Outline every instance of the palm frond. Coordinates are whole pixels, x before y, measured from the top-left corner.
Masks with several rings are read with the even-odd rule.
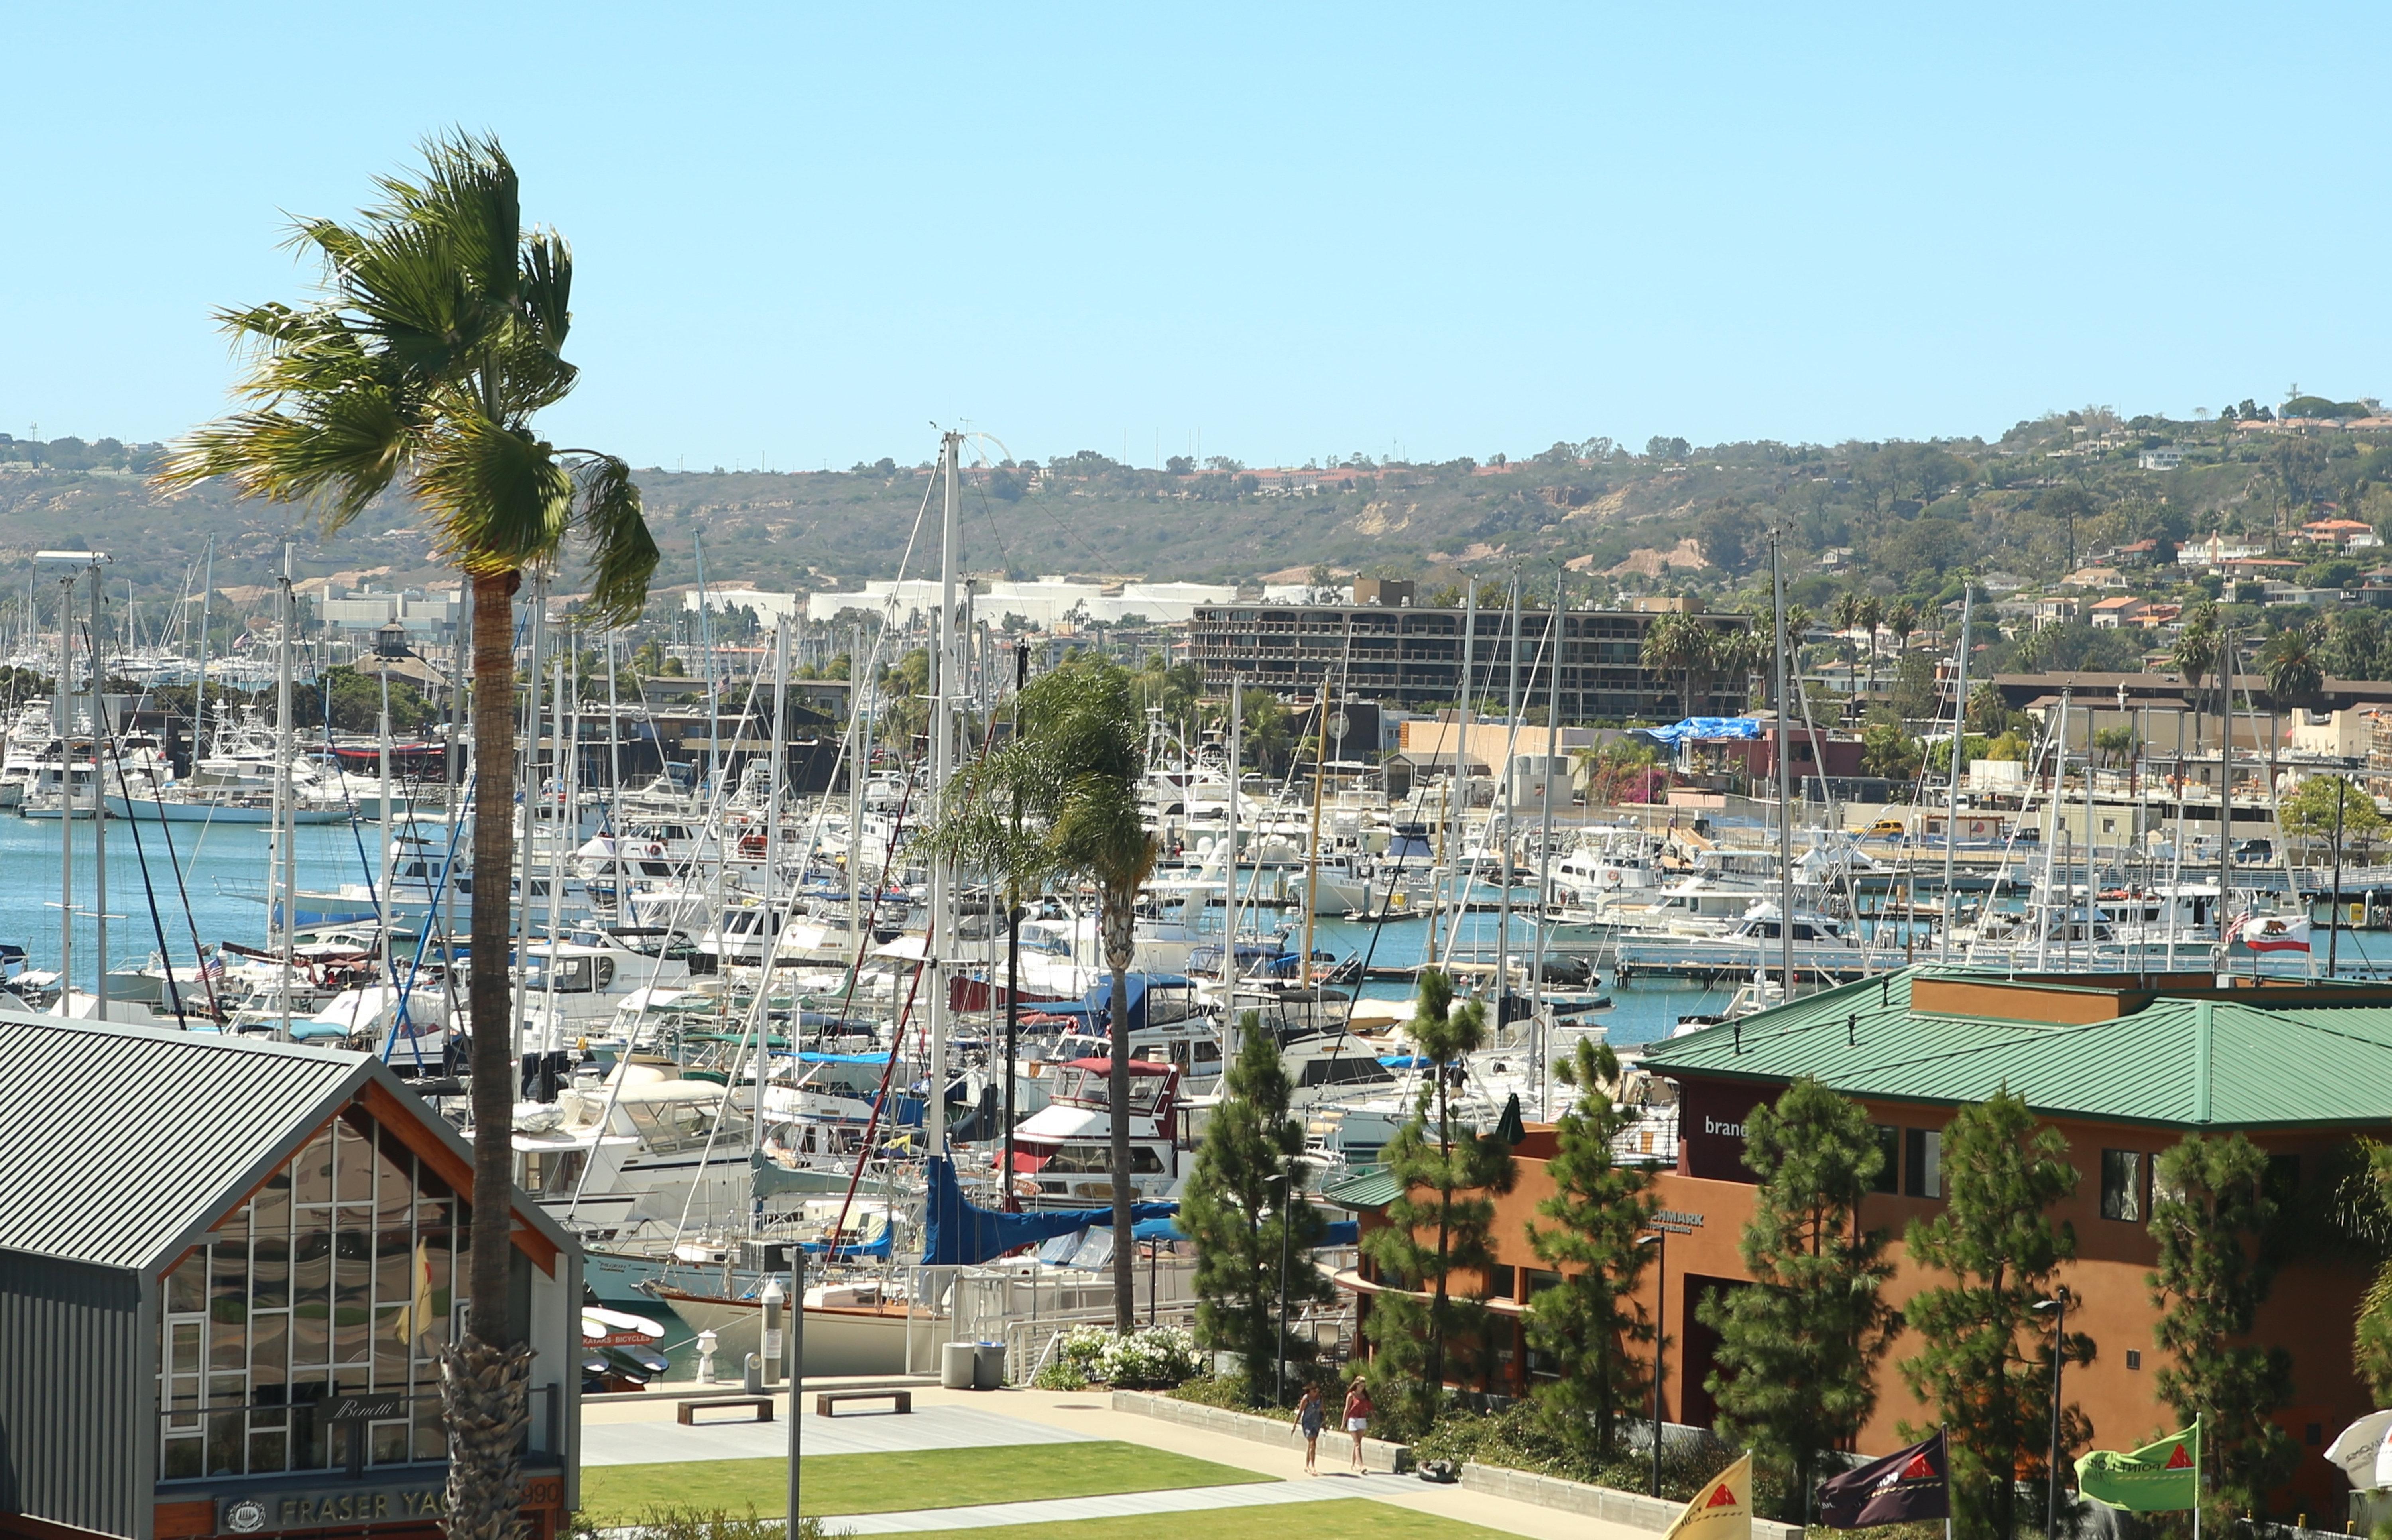
[[[542,226],[528,233],[522,245],[521,306],[544,345],[552,351],[561,347],[570,327],[570,298],[573,269],[571,250],[563,235]]]
[[[378,223],[439,231],[455,255],[460,270],[483,298],[512,308],[520,277],[516,253],[522,239],[519,182],[511,162],[495,137],[454,129],[424,139],[420,147],[425,168],[415,179],[390,175],[377,179],[389,202],[372,214]]]
[[[409,433],[385,395],[359,390],[311,402],[306,416],[273,411],[240,414],[196,431],[180,441],[155,479],[163,487],[186,485],[218,475],[229,477],[245,496],[309,507],[324,532],[332,533],[355,518],[391,485],[404,464]]]
[[[590,545],[590,609],[604,624],[619,626],[636,618],[645,602],[649,580],[661,556],[644,518],[641,496],[626,462],[613,456],[590,456],[577,465],[579,524]]]
[[[438,526],[443,554],[469,573],[478,575],[521,571],[554,557],[573,522],[574,481],[550,446],[525,432],[466,411],[450,411],[429,433],[413,485]]]

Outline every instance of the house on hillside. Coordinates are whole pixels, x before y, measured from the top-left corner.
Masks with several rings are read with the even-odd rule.
[[[2094,628],[2116,629],[2132,621],[2149,607],[2147,602],[2132,596],[2120,595],[2098,601],[2090,608],[2089,623]]]

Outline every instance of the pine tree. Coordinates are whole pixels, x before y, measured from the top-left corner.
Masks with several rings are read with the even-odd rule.
[[[1483,1282],[1478,1295],[1456,1297],[1449,1284],[1457,1268],[1485,1279],[1494,1262],[1488,1239],[1496,1210],[1491,1195],[1509,1190],[1515,1171],[1509,1145],[1457,1123],[1449,1099],[1465,1056],[1482,1045],[1486,1031],[1484,1005],[1475,1000],[1454,1010],[1450,980],[1438,969],[1424,969],[1420,977],[1415,1014],[1407,1029],[1415,1051],[1431,1064],[1414,1115],[1385,1146],[1386,1164],[1402,1189],[1386,1210],[1387,1223],[1367,1236],[1368,1250],[1384,1281],[1397,1287],[1373,1299],[1369,1331],[1373,1347],[1372,1376],[1382,1389],[1376,1399],[1400,1429],[1423,1430],[1433,1420],[1441,1400],[1449,1355],[1461,1341],[1487,1344]],[[1412,1289],[1426,1289],[1427,1300],[1413,1298]]]
[[[2051,1220],[2049,1207],[2074,1193],[2078,1177],[2056,1130],[2038,1127],[2022,1099],[2005,1090],[1982,1105],[1960,1108],[1944,1132],[1940,1155],[1945,1212],[1908,1226],[1907,1252],[1919,1265],[1950,1275],[1951,1283],[1923,1289],[1909,1301],[1906,1319],[1925,1346],[1900,1365],[1910,1391],[1934,1408],[1950,1439],[1955,1521],[1964,1540],[2008,1540],[2014,1532],[2017,1481],[2042,1469],[2049,1442],[2051,1361],[2056,1345],[2034,1304],[2051,1294],[2057,1266],[2075,1253],[2073,1226]],[[2090,1423],[2073,1405],[2063,1412],[2062,1447],[2073,1448],[2090,1438]],[[2072,1361],[2089,1361],[2093,1343],[2078,1333],[2065,1346]],[[1905,1436],[1925,1438],[1931,1429],[1905,1430]]]
[[[1656,1210],[1651,1167],[1618,1163],[1613,1142],[1636,1121],[1636,1115],[1614,1105],[1609,1088],[1619,1079],[1618,1062],[1610,1048],[1580,1041],[1574,1059],[1556,1066],[1564,1080],[1580,1090],[1580,1099],[1556,1121],[1557,1152],[1547,1167],[1554,1195],[1540,1201],[1536,1211],[1553,1225],[1530,1223],[1528,1236],[1538,1258],[1562,1271],[1560,1281],[1537,1292],[1527,1317],[1529,1342],[1559,1364],[1559,1378],[1537,1385],[1535,1396],[1547,1425],[1589,1468],[1614,1456],[1618,1412],[1635,1404],[1645,1384],[1644,1359],[1634,1349],[1654,1339],[1654,1324],[1635,1297],[1650,1251],[1637,1243]]]
[[[1330,1297],[1330,1284],[1308,1261],[1325,1228],[1320,1211],[1305,1201],[1285,1202],[1280,1178],[1294,1180],[1303,1142],[1303,1125],[1287,1115],[1290,1083],[1275,1040],[1250,1011],[1241,1018],[1241,1050],[1225,1078],[1224,1094],[1197,1154],[1181,1207],[1181,1222],[1196,1244],[1197,1339],[1205,1347],[1235,1352],[1243,1360],[1247,1394],[1256,1402],[1274,1391],[1278,1378],[1282,1244],[1293,1262],[1285,1270],[1287,1316],[1306,1302]],[[1290,1338],[1285,1351],[1291,1366],[1310,1361],[1316,1346],[1308,1337]]]
[[[1899,1327],[1899,1317],[1880,1292],[1892,1269],[1883,1257],[1885,1236],[1859,1228],[1859,1208],[1883,1167],[1884,1156],[1865,1108],[1815,1081],[1803,1078],[1790,1085],[1774,1106],[1756,1106],[1746,1119],[1745,1162],[1758,1181],[1753,1211],[1739,1239],[1740,1255],[1754,1283],[1706,1298],[1697,1317],[1720,1335],[1716,1371],[1706,1383],[1720,1406],[1720,1431],[1752,1447],[1758,1461],[1787,1477],[1788,1521],[1802,1523],[1822,1455],[1850,1443],[1875,1410],[1875,1373]]]
[[[2272,1281],[2273,1267],[2262,1240],[2277,1209],[2268,1191],[2267,1155],[2239,1133],[2223,1140],[2190,1136],[2159,1158],[2151,1229],[2158,1247],[2158,1268],[2149,1276],[2154,1302],[2162,1310],[2154,1339],[2174,1359],[2156,1377],[2157,1390],[2183,1425],[2201,1417],[2206,1491],[2215,1495],[2222,1517],[2264,1512],[2266,1494],[2290,1477],[2299,1452],[2271,1415],[2291,1397],[2291,1359],[2286,1350],[2247,1342]]]

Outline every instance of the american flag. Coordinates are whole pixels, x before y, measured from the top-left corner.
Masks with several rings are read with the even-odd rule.
[[[213,955],[203,959],[200,967],[198,976],[202,981],[221,978],[225,974],[226,966],[220,955]]]

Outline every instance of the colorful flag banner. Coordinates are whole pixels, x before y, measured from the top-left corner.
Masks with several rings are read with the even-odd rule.
[[[2179,1511],[2196,1508],[2198,1498],[2199,1423],[2193,1428],[2131,1452],[2092,1451],[2076,1462],[2080,1489],[2086,1495],[2117,1508],[2137,1512]]]
[[[2342,1468],[2354,1488],[2364,1492],[2392,1486],[2392,1410],[2380,1410],[2365,1416],[2342,1431],[2325,1450],[2325,1458]]]
[[[1932,1438],[1857,1467],[1825,1482],[1820,1489],[1816,1521],[1828,1528],[1849,1529],[1922,1521],[1938,1521],[1950,1517],[1948,1451],[1941,1430]]]
[[[1666,1534],[1663,1540],[1752,1540],[1751,1459],[1748,1453],[1699,1488]]]
[[[2262,952],[2283,951],[2310,951],[2310,921],[2306,916],[2259,915],[2245,913],[2232,923],[2230,938],[2240,942],[2249,951]]]

